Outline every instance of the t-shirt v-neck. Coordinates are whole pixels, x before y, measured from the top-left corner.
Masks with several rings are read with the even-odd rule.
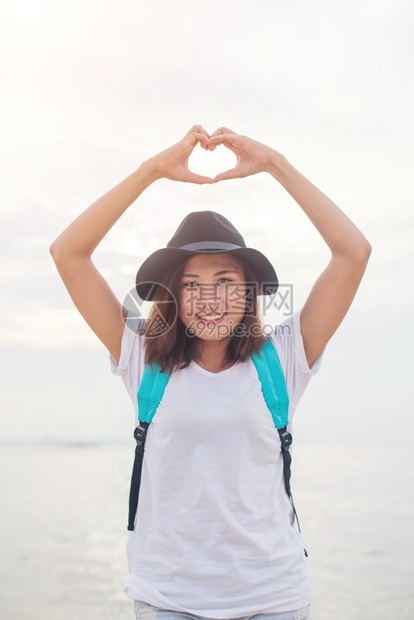
[[[234,364],[230,367],[224,370],[217,372],[208,371],[208,370],[204,368],[194,361],[192,361],[189,366],[193,366],[193,368],[202,374],[213,377],[218,376],[222,376],[226,374],[229,374],[234,369],[237,364],[236,363]]]

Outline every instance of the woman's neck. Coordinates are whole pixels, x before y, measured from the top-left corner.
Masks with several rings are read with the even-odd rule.
[[[224,364],[225,357],[227,352],[227,348],[229,343],[228,339],[222,339],[222,340],[211,342],[198,340],[195,351],[194,360],[197,364],[206,370],[215,373],[220,372],[232,366],[233,362]]]

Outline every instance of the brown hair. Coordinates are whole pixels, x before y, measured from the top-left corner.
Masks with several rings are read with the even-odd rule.
[[[181,279],[188,257],[180,257],[170,265],[165,273],[163,284],[166,288],[159,287],[154,299],[154,304],[150,311],[145,331],[146,343],[145,362],[149,364],[158,363],[163,371],[187,368],[193,358],[197,338],[191,337],[186,333],[185,327],[178,315],[177,301],[179,297]],[[250,292],[247,306],[242,320],[235,328],[228,345],[223,365],[247,361],[253,352],[259,352],[265,341],[257,299],[258,287],[257,279],[246,261],[238,257],[231,255],[243,267],[246,283],[255,285],[248,288]],[[161,320],[166,328],[154,338],[154,324]]]

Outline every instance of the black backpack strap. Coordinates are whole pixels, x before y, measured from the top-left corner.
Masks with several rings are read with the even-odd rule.
[[[137,395],[138,405],[138,425],[134,431],[134,436],[136,443],[135,456],[131,480],[129,503],[128,530],[133,532],[138,502],[146,437],[148,428],[162,399],[169,377],[170,372],[162,372],[159,364],[155,363],[154,364],[145,366],[143,374]]]
[[[287,495],[290,500],[292,496],[291,493],[290,483],[291,473],[291,464],[292,460],[291,455],[289,449],[292,443],[292,435],[288,431],[286,426],[277,430],[280,438],[283,461],[283,468],[284,482]]]
[[[297,524],[299,532],[301,532],[298,516],[296,511],[290,486],[291,468],[292,456],[291,458],[290,447],[292,443],[292,436],[285,425],[285,427],[278,429],[278,431],[281,443],[281,451],[283,459],[283,470],[285,489],[292,507]],[[307,549],[304,549],[305,556],[308,557]]]
[[[135,428],[134,433],[134,437],[136,441],[135,455],[131,479],[129,502],[128,530],[133,531],[138,502],[139,491],[141,479],[142,468],[144,453],[146,436],[149,425],[149,423],[141,421],[138,427]]]

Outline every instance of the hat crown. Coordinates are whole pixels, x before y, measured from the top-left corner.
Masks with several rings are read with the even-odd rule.
[[[231,223],[221,214],[211,211],[201,211],[188,214],[178,228],[166,247],[155,251],[146,259],[137,272],[136,281],[136,290],[141,299],[152,301],[158,284],[162,285],[165,281],[167,268],[174,268],[174,260],[179,259],[187,259],[197,254],[204,254],[229,253],[244,260],[250,267],[254,277],[259,282],[261,294],[274,294],[278,288],[278,280],[274,268],[267,258],[258,250],[247,248],[243,237]]]
[[[200,251],[205,251],[206,246],[213,242],[219,242],[222,244],[230,244],[236,247],[246,248],[245,242],[242,236],[232,224],[230,221],[220,214],[212,211],[203,211],[199,212],[193,212],[186,216],[166,246],[169,248],[183,248],[186,246],[194,246],[200,242]]]

